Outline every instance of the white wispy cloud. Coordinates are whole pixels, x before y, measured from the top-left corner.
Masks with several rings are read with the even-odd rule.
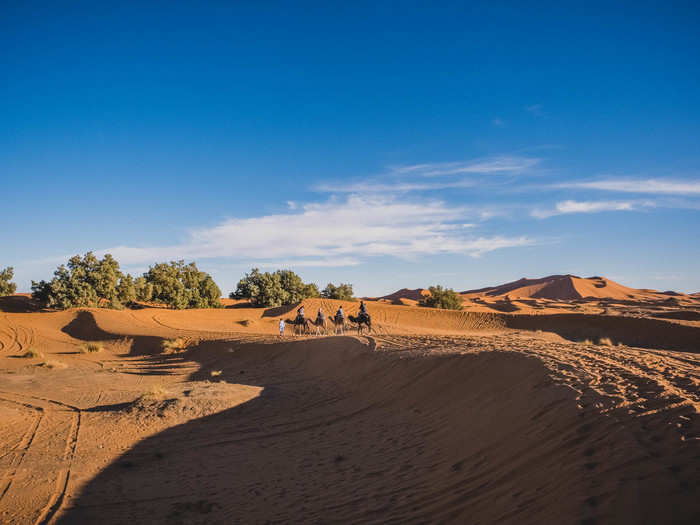
[[[633,211],[648,207],[654,206],[653,201],[580,201],[569,200],[556,203],[552,209],[536,209],[531,211],[531,216],[542,219],[558,215],[566,214],[585,213],[594,213],[606,211]]]
[[[650,179],[611,178],[602,180],[578,182],[570,182],[553,185],[557,188],[587,189],[627,193],[656,194],[691,195],[700,195],[700,180],[686,180]]]
[[[383,192],[404,193],[416,191],[430,191],[446,189],[467,188],[475,186],[477,182],[469,180],[460,180],[452,182],[434,182],[430,183],[412,182],[383,183],[371,181],[343,183],[317,185],[314,189],[319,192],[330,193],[381,193]]]
[[[500,156],[463,162],[431,163],[402,166],[393,167],[391,171],[397,174],[411,174],[423,176],[440,176],[460,174],[513,174],[520,173],[532,168],[542,161],[538,158],[515,156]]]
[[[544,114],[543,108],[542,104],[534,104],[525,107],[525,110],[535,116],[543,116]]]
[[[430,163],[390,167],[388,172],[380,177],[374,177],[356,181],[329,183],[323,183],[314,187],[315,191],[327,193],[400,193],[442,190],[474,187],[484,182],[468,176],[497,174],[502,175],[513,175],[523,173],[533,168],[541,161],[537,158],[516,156],[499,156],[462,162]],[[443,179],[425,182],[424,178]]]
[[[331,199],[323,203],[297,204],[298,209],[285,213],[249,218],[234,218],[225,220],[212,227],[192,230],[183,242],[167,246],[136,247],[119,245],[99,252],[112,253],[122,264],[129,265],[176,259],[212,259],[221,258],[256,261],[261,265],[266,261],[285,261],[286,265],[325,266],[353,265],[366,258],[376,256],[392,256],[400,258],[410,258],[423,255],[460,254],[478,256],[494,250],[534,244],[534,240],[526,236],[478,236],[473,233],[474,226],[464,220],[469,210],[462,207],[449,206],[440,201],[422,201],[410,202],[389,197],[350,195],[345,200]]]

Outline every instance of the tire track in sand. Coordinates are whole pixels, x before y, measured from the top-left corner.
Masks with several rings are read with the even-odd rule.
[[[37,407],[26,403],[20,402],[2,397],[0,397],[0,400],[22,406],[31,409],[35,412],[34,419],[20,441],[14,446],[12,450],[2,456],[3,457],[15,453],[19,450],[19,455],[14,458],[11,464],[9,473],[5,478],[7,482],[0,493],[0,503],[11,487],[17,472],[33,442],[40,424],[43,418],[43,408]]]
[[[63,505],[69,484],[72,467],[77,447],[81,422],[81,409],[75,406],[52,399],[4,391],[0,391],[0,399],[36,410],[43,416],[37,419],[31,429],[31,436],[22,454],[21,459],[13,470],[11,480],[0,497],[0,501],[8,491],[21,463],[29,450],[37,433],[38,428],[44,414],[53,411],[49,408],[52,404],[63,410],[72,412],[70,429],[66,437],[62,460],[63,465],[59,472],[54,490],[37,518],[32,522],[36,525],[48,525]],[[16,401],[7,395],[21,398],[29,398],[29,400]],[[49,406],[41,406],[37,401],[47,404]]]

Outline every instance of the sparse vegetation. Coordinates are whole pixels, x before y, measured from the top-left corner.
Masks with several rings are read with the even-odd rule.
[[[604,337],[599,339],[599,345],[611,346],[615,346],[614,345],[612,341],[609,337]]]
[[[291,270],[278,270],[272,273],[268,272],[262,273],[258,269],[254,268],[239,281],[236,291],[230,294],[230,298],[237,299],[248,299],[254,306],[267,307],[273,307],[297,303],[306,298],[320,296],[317,285],[312,283],[304,283],[301,278]]]
[[[163,340],[161,344],[162,349],[163,353],[176,353],[184,351],[187,347],[187,343],[184,339],[180,338],[171,339]]]
[[[176,309],[197,308],[216,308],[221,307],[221,291],[209,274],[199,271],[195,263],[185,264],[183,260],[166,263],[159,263],[149,268],[142,278],[136,279],[133,284],[133,291],[138,300],[162,303]]]
[[[58,361],[48,360],[43,362],[38,366],[41,366],[50,369],[64,369],[68,367],[65,363]]]
[[[13,267],[8,267],[0,271],[0,296],[13,295],[16,291],[16,284],[11,281],[14,276],[14,271]]]
[[[338,286],[328,283],[325,289],[321,293],[321,297],[329,299],[334,299],[351,301],[355,300],[353,293],[353,288],[352,284],[346,283],[342,283]]]
[[[103,344],[98,342],[89,342],[81,345],[81,353],[100,353],[103,349]]]
[[[168,393],[168,392],[163,385],[152,385],[149,389],[140,396],[140,399],[144,400],[163,399]]]
[[[212,370],[210,373],[211,376],[213,377],[217,377],[221,375],[222,374],[222,370]]]
[[[445,288],[439,285],[438,285],[429,287],[430,295],[421,300],[419,304],[423,306],[443,309],[456,310],[462,310],[462,299],[452,288]]]
[[[43,353],[39,351],[34,348],[30,348],[20,357],[25,358],[32,358],[30,359],[38,358],[42,358],[44,357]]]

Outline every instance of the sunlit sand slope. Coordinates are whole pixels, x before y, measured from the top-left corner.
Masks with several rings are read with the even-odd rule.
[[[149,308],[119,311],[101,310],[0,314],[0,523],[96,523],[380,522],[531,523],[695,523],[699,517],[700,444],[700,360],[695,354],[570,341],[552,331],[509,327],[509,316],[370,304],[376,330],[368,336],[306,337],[281,341],[273,336],[278,318],[294,316],[294,308],[175,311]],[[336,309],[338,301],[305,301],[307,312]],[[86,341],[101,344],[99,353],[84,352]],[[41,358],[19,358],[30,348],[40,351]],[[179,341],[175,348],[162,354],[162,342]],[[346,312],[355,313],[358,303],[345,303]]]

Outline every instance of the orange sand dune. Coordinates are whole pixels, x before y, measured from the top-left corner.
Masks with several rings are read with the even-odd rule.
[[[531,279],[523,278],[517,281],[497,286],[462,292],[466,297],[478,297],[482,296],[493,297],[507,295],[514,298],[538,298],[554,300],[572,300],[586,298],[605,298],[623,300],[640,300],[673,294],[669,292],[661,293],[653,290],[629,288],[603,277],[596,277],[582,278],[571,275],[553,275],[538,279]]]
[[[426,296],[430,295],[429,290],[420,288],[414,289],[403,288],[391,294],[383,296],[377,299],[382,299],[387,300],[393,302],[397,302],[403,300],[407,300],[417,302],[421,300]]]
[[[0,523],[137,523],[378,522],[525,523],[695,523],[699,516],[700,448],[700,328],[690,323],[615,315],[528,315],[466,311],[457,312],[371,302],[374,332],[365,336],[275,337],[278,319],[292,316],[297,305],[261,310],[237,303],[225,309],[180,311],[156,308],[117,311],[94,309],[33,313],[16,302],[0,312]],[[303,302],[307,312],[333,312],[341,303],[348,314],[356,313],[359,303],[312,299]],[[691,352],[660,350],[668,342]],[[29,348],[39,352],[37,357],[20,358]],[[635,340],[648,349],[617,344]],[[87,352],[88,341],[101,351]]]

